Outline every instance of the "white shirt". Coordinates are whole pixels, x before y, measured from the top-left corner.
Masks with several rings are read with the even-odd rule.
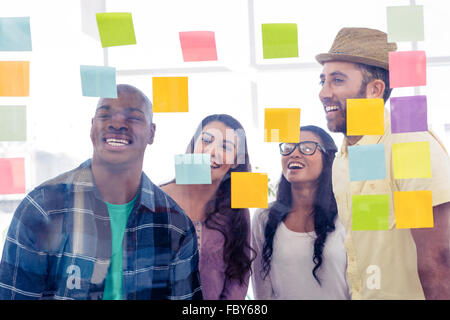
[[[283,222],[278,226],[274,238],[270,273],[264,280],[261,274],[261,255],[264,242],[264,231],[268,215],[268,210],[259,210],[254,214],[252,228],[252,245],[257,252],[257,256],[253,263],[253,272],[252,277],[255,299],[309,300],[326,299],[350,299],[349,290],[346,278],[347,257],[344,244],[345,230],[342,224],[336,219],[335,230],[327,236],[322,256],[323,260],[322,264],[316,273],[321,281],[321,287],[311,273],[315,265],[313,261],[314,243],[316,236],[315,232],[301,233],[289,230]]]

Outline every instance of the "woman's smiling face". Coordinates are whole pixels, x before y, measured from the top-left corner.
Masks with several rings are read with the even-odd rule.
[[[297,145],[294,151],[290,154],[281,158],[282,168],[284,177],[292,184],[301,183],[317,183],[323,168],[323,157],[322,152],[318,146],[313,155],[305,155],[300,152]],[[306,131],[301,131],[300,142],[307,141],[311,141],[316,142],[322,145],[320,138],[313,133],[305,130]]]
[[[194,153],[208,153],[211,157],[211,178],[213,182],[222,179],[229,169],[235,166],[236,158],[237,155],[238,137],[235,131],[231,128],[219,121],[212,121],[205,125],[195,143],[194,148]]]

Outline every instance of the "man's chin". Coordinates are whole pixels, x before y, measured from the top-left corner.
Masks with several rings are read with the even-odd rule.
[[[123,169],[129,168],[131,163],[136,162],[127,157],[117,154],[95,155],[94,153],[94,161],[95,161],[100,165],[107,167],[112,167],[118,170]]]
[[[346,127],[344,126],[337,126],[334,122],[330,121],[326,123],[329,131],[335,133],[341,133],[345,134],[346,132]]]

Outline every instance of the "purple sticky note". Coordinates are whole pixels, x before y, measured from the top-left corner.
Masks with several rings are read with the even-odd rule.
[[[427,116],[427,97],[424,95],[414,96],[396,97],[390,98],[391,120],[391,133],[398,133],[422,131],[428,131]]]

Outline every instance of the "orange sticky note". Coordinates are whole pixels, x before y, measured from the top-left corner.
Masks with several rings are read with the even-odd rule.
[[[432,203],[432,191],[403,191],[401,192],[394,192],[394,202],[396,225],[396,229],[411,228],[433,228],[434,226]]]
[[[384,99],[347,99],[347,135],[351,136],[354,135],[384,135]]]
[[[0,96],[11,97],[16,97],[29,96],[29,61],[0,61]]]
[[[24,158],[0,158],[0,194],[21,194],[25,193],[25,169]]]
[[[153,112],[188,112],[188,77],[153,77]]]
[[[231,172],[231,208],[268,208],[268,175],[264,173],[238,172]]]
[[[390,88],[421,86],[426,86],[426,58],[425,51],[401,51],[399,52],[389,52],[389,70]]]
[[[431,166],[430,145],[429,141],[420,141],[418,142],[397,143],[392,145],[392,157],[394,178],[397,179],[424,178],[431,178]]]
[[[264,131],[264,142],[275,142],[298,143],[300,140],[300,118],[301,108],[265,108]]]

